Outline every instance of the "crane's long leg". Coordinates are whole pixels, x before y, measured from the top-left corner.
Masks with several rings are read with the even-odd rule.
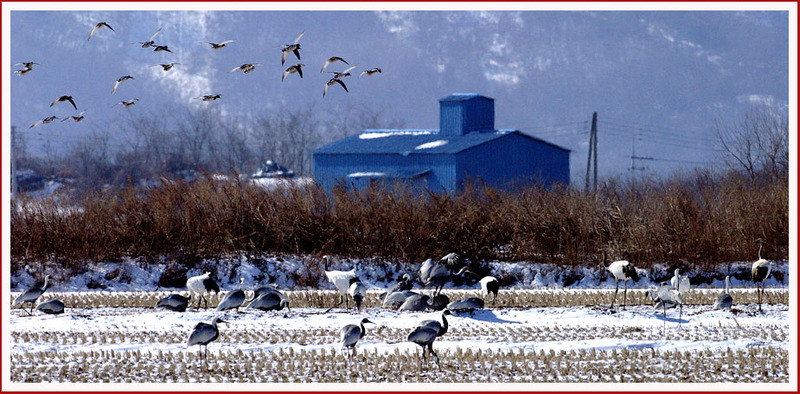
[[[623,308],[627,305],[626,301],[627,287],[627,280],[628,279],[624,280],[624,289],[623,304]]]
[[[437,366],[440,371],[441,369],[441,367],[439,362],[439,358],[437,354],[435,352],[432,347],[432,343],[431,343],[427,346],[429,350],[429,351],[433,356]]]
[[[618,290],[618,280],[615,280],[615,284],[616,286],[614,296],[612,299],[612,304],[611,302],[610,308],[614,308],[613,307]]]
[[[682,303],[680,303],[679,306],[679,328],[681,328],[682,320]]]

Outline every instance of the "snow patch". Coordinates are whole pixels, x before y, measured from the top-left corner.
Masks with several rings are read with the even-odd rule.
[[[436,140],[438,141],[434,141],[422,144],[414,148],[415,150],[430,149],[442,146],[447,144],[449,142],[446,140]]]

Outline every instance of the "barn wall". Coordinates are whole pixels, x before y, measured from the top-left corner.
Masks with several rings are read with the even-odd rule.
[[[524,180],[534,180],[541,181],[546,187],[558,183],[569,184],[569,152],[554,147],[534,140],[518,134],[509,135],[468,149],[457,154],[457,187],[461,188],[466,180],[479,178],[491,185],[501,187],[509,182]]]
[[[418,186],[422,184],[430,190],[439,191],[454,191],[456,186],[455,165],[455,157],[451,155],[417,155],[381,154],[314,154],[314,173],[317,180],[327,191],[341,180],[345,180],[352,186],[358,188],[363,187],[370,182],[364,179],[357,181],[346,178],[349,174],[360,172],[391,172],[401,170],[411,171],[429,169],[430,173],[421,178],[411,181]]]

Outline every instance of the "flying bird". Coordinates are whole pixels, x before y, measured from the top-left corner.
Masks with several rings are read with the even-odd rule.
[[[299,43],[298,43],[301,38],[304,34],[304,31],[294,40],[293,44],[284,44],[282,51],[282,58],[281,65],[285,64],[287,53],[291,52],[294,53],[298,60],[300,60],[300,56],[299,51],[301,47]]]
[[[12,67],[18,66],[22,66],[25,68],[32,69],[33,67],[33,65],[39,65],[39,63],[34,62],[30,61],[32,62],[22,62],[12,65]]]
[[[160,66],[163,70],[164,71],[169,71],[176,65],[181,64],[179,63],[169,63],[165,64],[158,64],[151,66],[154,67]]]
[[[295,73],[298,73],[301,79],[303,77],[302,68],[302,67],[306,65],[301,63],[302,64],[297,64],[289,67],[284,70],[282,77],[282,82],[284,81],[287,75]]]
[[[89,35],[87,40],[91,39],[96,30],[101,28],[106,27],[112,31],[115,31],[110,25],[105,22],[100,22],[96,24],[95,24],[92,29]]]
[[[12,67],[19,66],[23,66],[23,68],[19,70],[16,70],[13,72],[21,76],[24,75],[33,70],[33,65],[39,65],[39,63],[34,62],[30,61],[32,62],[22,62],[12,65]]]
[[[154,38],[161,32],[162,28],[159,28],[147,41],[135,43],[133,44],[139,44],[143,48],[148,48],[154,46],[155,46]]]
[[[126,101],[121,101],[115,104],[116,105],[122,105],[126,108],[127,108],[135,104],[135,101],[139,101],[139,99],[138,98],[134,98]]]
[[[381,69],[376,67],[368,70],[363,71],[360,75],[361,76],[366,75],[370,76],[377,73],[382,73],[382,71]]]
[[[61,96],[55,100],[50,104],[50,107],[52,107],[58,102],[62,102],[67,101],[72,104],[75,110],[77,110],[77,107],[74,101],[72,96],[64,95],[62,96]]]
[[[33,70],[32,68],[22,68],[24,69],[16,70],[13,72],[21,76],[26,74]]]
[[[34,128],[38,126],[40,124],[46,124],[50,123],[55,120],[60,118],[54,116],[49,116],[45,118],[36,122],[28,128]]]
[[[323,94],[324,98],[326,94],[329,86],[331,86],[337,83],[341,85],[347,93],[349,91],[343,81],[339,79],[334,77],[327,82],[324,87]]]
[[[209,94],[207,95],[203,95],[196,98],[203,100],[202,101],[208,102],[213,101],[217,99],[221,98],[221,94]]]
[[[333,74],[333,78],[341,79],[351,75],[349,71],[353,70],[357,65],[355,65],[348,68],[341,72],[327,72]]]
[[[160,52],[165,51],[171,53],[173,53],[168,47],[167,45],[154,45],[154,52]]]
[[[128,80],[135,80],[135,78],[129,75],[125,75],[117,79],[117,80],[115,83],[111,93],[114,94],[118,87],[120,83],[125,81]]]
[[[235,71],[239,70],[244,71],[242,72],[246,74],[249,73],[254,70],[255,66],[259,66],[263,64],[261,63],[256,63],[252,64],[241,64],[243,65],[237,67],[230,70],[229,73],[235,72]]]
[[[349,63],[342,58],[337,56],[333,56],[326,60],[321,69],[320,73],[324,71],[327,67],[330,64],[337,61],[340,61],[344,63],[349,65]]]
[[[206,42],[202,42],[200,43],[205,43],[210,45],[212,49],[217,50],[226,47],[226,44],[236,41],[234,40],[229,40],[219,43]]]
[[[83,110],[76,116],[69,116],[63,119],[62,118],[62,122],[69,120],[74,120],[74,122],[81,122],[84,118],[84,114],[86,111],[87,110]]]

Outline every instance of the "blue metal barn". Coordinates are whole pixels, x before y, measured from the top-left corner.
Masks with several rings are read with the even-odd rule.
[[[502,187],[516,181],[537,181],[547,186],[557,183],[569,184],[569,150],[516,130],[494,130],[494,99],[475,94],[453,94],[440,100],[440,129],[372,129],[319,148],[313,152],[314,174],[317,181],[327,190],[341,182],[358,189],[374,183],[403,181],[416,188],[426,188],[433,191],[458,192],[468,180],[479,180],[493,186]]]

